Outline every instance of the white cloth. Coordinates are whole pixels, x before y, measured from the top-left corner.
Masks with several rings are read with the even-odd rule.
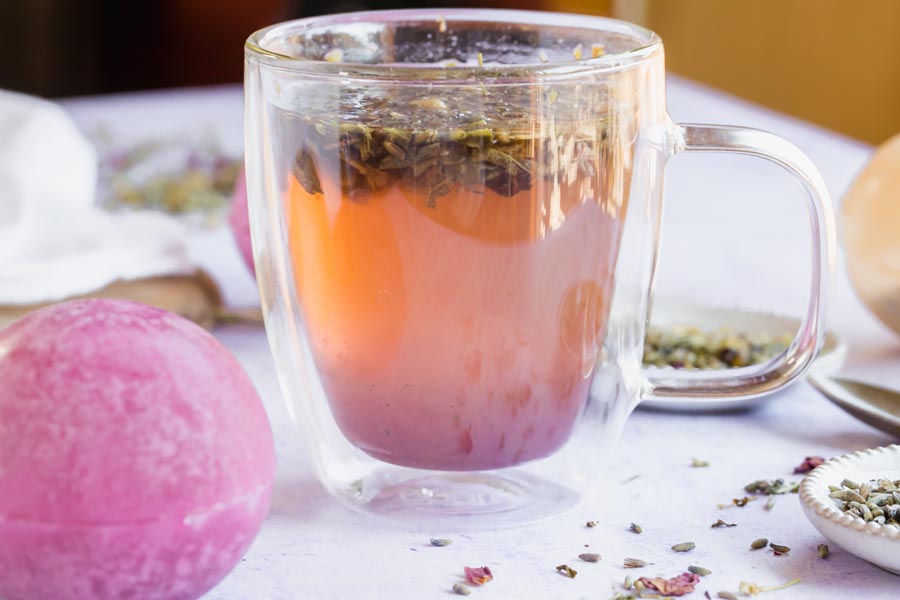
[[[95,206],[97,157],[94,149],[63,110],[52,102],[0,90],[0,196],[0,304],[26,304],[58,300],[98,289],[116,280],[187,272],[192,268],[186,252],[187,231],[175,218],[147,211],[122,214],[108,214]]]

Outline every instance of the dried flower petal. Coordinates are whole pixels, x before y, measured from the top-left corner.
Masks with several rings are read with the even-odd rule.
[[[573,579],[577,576],[577,571],[565,564],[556,566],[556,571],[565,576]]]
[[[335,63],[339,63],[343,61],[343,52],[341,48],[334,48],[325,53],[323,57],[325,61]]]
[[[734,527],[738,525],[734,523],[727,523],[721,519],[718,519],[716,522],[711,525],[711,528],[732,527]]]
[[[804,459],[804,461],[793,470],[794,474],[804,474],[811,471],[825,462],[825,458],[818,456],[809,456]]]
[[[665,596],[681,596],[694,591],[695,586],[700,582],[700,577],[692,573],[686,572],[670,579],[641,577],[638,581],[643,583],[647,587],[658,591]]]
[[[739,586],[739,590],[743,595],[755,596],[760,593],[784,589],[797,583],[802,579],[797,578],[779,586],[761,586],[755,583],[742,581]]]
[[[471,567],[464,567],[465,578],[470,583],[474,585],[480,586],[490,582],[493,578],[490,568],[486,566],[473,568]]]

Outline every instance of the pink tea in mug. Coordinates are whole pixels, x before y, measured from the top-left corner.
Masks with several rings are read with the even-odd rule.
[[[565,444],[588,396],[591,374],[604,338],[627,193],[622,184],[630,167],[632,134],[623,127],[607,127],[606,104],[593,97],[562,99],[552,90],[528,87],[493,97],[473,88],[399,88],[391,95],[344,88],[340,96],[321,100],[321,110],[277,121],[291,126],[282,136],[296,154],[284,201],[294,280],[315,363],[338,426],[354,445],[380,460],[409,467],[458,471],[503,468],[546,456]]]

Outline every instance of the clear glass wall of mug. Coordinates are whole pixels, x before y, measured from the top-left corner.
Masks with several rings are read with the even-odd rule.
[[[830,199],[817,171],[797,148],[771,134],[742,128],[673,125],[665,109],[663,45],[654,33],[630,24],[601,18],[519,11],[455,10],[442,12],[411,10],[326,16],[279,24],[253,34],[246,46],[246,153],[254,250],[268,333],[289,408],[308,445],[323,484],[341,501],[360,510],[433,526],[445,519],[495,527],[537,519],[573,506],[596,484],[628,414],[642,398],[652,395],[755,395],[786,384],[806,368],[821,342],[824,293],[834,261],[834,228]],[[731,151],[765,157],[796,173],[808,197],[815,246],[808,312],[791,348],[766,365],[715,375],[674,374],[662,380],[649,381],[640,368],[658,239],[663,172],[669,157],[683,150]]]

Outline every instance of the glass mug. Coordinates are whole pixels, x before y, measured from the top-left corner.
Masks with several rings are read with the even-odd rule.
[[[834,262],[834,217],[825,183],[808,158],[789,142],[766,132],[734,127],[673,124],[665,109],[663,45],[655,33],[631,24],[605,18],[521,11],[463,9],[368,12],[310,18],[271,26],[252,35],[246,45],[246,161],[254,253],[268,336],[291,415],[304,434],[321,482],[342,502],[366,512],[430,524],[470,516],[498,526],[538,519],[575,505],[597,483],[626,418],[642,398],[669,396],[754,396],[784,386],[808,368],[822,342],[825,297]],[[735,152],[769,159],[796,175],[807,195],[813,236],[812,283],[806,315],[790,348],[766,364],[719,373],[668,371],[653,380],[642,371],[642,353],[659,239],[663,176],[667,160],[680,151]]]

